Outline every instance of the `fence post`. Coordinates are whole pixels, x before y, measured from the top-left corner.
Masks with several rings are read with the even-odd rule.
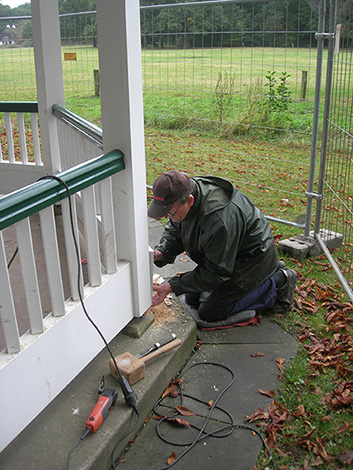
[[[95,69],[92,71],[94,72],[94,76],[95,92],[95,96],[98,97],[100,96],[100,75],[99,70]]]
[[[301,90],[300,94],[300,98],[301,100],[305,100],[306,99],[307,83],[307,78],[308,72],[303,70],[302,73]]]
[[[326,164],[327,143],[328,139],[331,96],[333,69],[334,41],[333,37],[329,39],[328,49],[327,66],[326,79],[324,114],[323,119],[322,142],[320,160],[318,187],[318,194],[323,195]],[[320,230],[322,205],[322,197],[318,201],[316,208],[316,213],[314,233],[317,234]],[[330,33],[333,33],[335,29],[336,13],[336,0],[331,0],[330,21]]]
[[[307,201],[307,205],[304,236],[309,236],[311,224],[313,198],[315,197],[314,191],[315,171],[315,167],[317,152],[318,131],[319,123],[320,96],[321,90],[322,67],[323,57],[323,45],[324,40],[323,36],[325,25],[325,18],[326,0],[320,0],[318,32],[316,36],[318,42],[317,47],[316,82],[315,89],[314,112],[313,121],[313,125],[311,145],[311,152],[309,176],[308,189],[306,193]]]

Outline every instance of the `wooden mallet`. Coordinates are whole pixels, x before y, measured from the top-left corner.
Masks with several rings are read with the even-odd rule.
[[[156,357],[175,348],[181,344],[181,339],[175,339],[168,343],[156,350],[138,359],[138,358],[128,352],[115,357],[115,360],[118,366],[120,372],[128,381],[131,386],[145,377],[145,364]],[[119,381],[119,378],[113,359],[110,359],[109,364],[110,370],[110,374]]]

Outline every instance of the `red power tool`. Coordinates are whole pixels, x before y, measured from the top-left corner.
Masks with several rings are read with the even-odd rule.
[[[104,375],[100,382],[98,392],[100,396],[95,406],[89,416],[86,423],[85,428],[86,429],[93,433],[97,431],[103,423],[106,418],[113,408],[116,402],[118,395],[116,391],[112,389],[104,389]]]

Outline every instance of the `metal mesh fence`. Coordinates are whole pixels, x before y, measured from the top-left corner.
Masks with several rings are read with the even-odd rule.
[[[147,180],[150,185],[157,174],[172,168],[183,170],[191,174],[216,174],[230,179],[259,205],[267,215],[281,219],[295,221],[305,212],[306,199],[304,195],[308,180],[316,72],[316,41],[314,37],[318,20],[317,13],[306,0],[290,4],[286,2],[249,1],[219,2],[196,2],[192,4],[141,7],[142,52],[146,133]]]
[[[25,19],[17,20],[11,16],[10,18],[0,18],[1,35],[0,36],[0,78],[1,82],[0,97],[1,101],[20,101],[36,100],[37,96],[35,75],[34,54],[31,35],[31,19]],[[24,30],[25,34],[20,33]]]
[[[299,0],[295,2],[237,0],[225,2],[217,1],[155,6],[141,6],[141,32],[147,172],[147,183],[151,184],[156,175],[173,167],[194,174],[215,174],[229,178],[242,190],[246,192],[268,216],[286,221],[300,221],[305,213],[307,185],[310,161],[310,151],[316,75],[316,33],[319,13],[314,9],[315,1]],[[99,126],[101,121],[96,16],[94,12],[60,15],[66,105],[71,110]],[[23,70],[32,59],[24,57],[24,53],[33,55],[33,47],[12,49],[11,53],[22,54],[19,61],[12,59],[16,77],[11,84],[11,93],[1,93],[1,100],[15,100],[35,99],[34,66],[28,65],[32,75],[27,93],[27,78]],[[2,63],[10,63],[7,54]],[[26,44],[31,47],[30,35]]]
[[[353,39],[351,27],[353,17],[353,8],[338,10],[337,24],[341,34],[340,48],[338,50],[338,41],[333,57],[333,76],[331,94],[330,112],[328,120],[328,127],[326,161],[326,170],[323,182],[323,190],[324,198],[322,204],[322,212],[320,222],[321,228],[343,235],[343,242],[342,249],[335,251],[333,255],[334,259],[352,289],[353,249],[353,186],[352,171],[353,149]]]
[[[62,50],[64,84],[66,105],[69,109],[93,123],[99,125],[101,125],[100,95],[99,64],[96,19],[96,12],[85,12],[78,14],[66,14],[60,16],[60,23]]]

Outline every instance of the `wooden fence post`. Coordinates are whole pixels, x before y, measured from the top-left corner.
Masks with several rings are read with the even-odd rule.
[[[95,92],[95,96],[98,97],[100,96],[100,75],[99,70],[95,69],[94,70],[94,76]]]
[[[303,70],[302,73],[301,89],[300,98],[301,100],[305,100],[306,99],[307,83],[307,76],[308,72]]]

